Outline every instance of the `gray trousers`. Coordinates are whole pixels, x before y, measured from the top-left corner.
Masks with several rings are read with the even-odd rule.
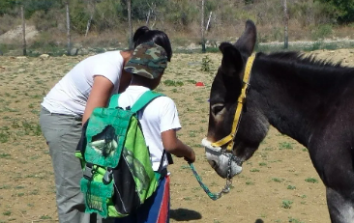
[[[112,222],[112,220],[96,219],[96,215],[92,215],[85,213],[84,198],[79,185],[80,180],[83,175],[79,159],[75,157],[75,151],[81,136],[82,127],[81,122],[81,118],[67,115],[63,115],[53,114],[44,108],[42,108],[40,114],[40,124],[43,135],[46,140],[49,149],[55,176],[56,194],[56,199],[59,222],[62,223],[84,223],[107,222]]]

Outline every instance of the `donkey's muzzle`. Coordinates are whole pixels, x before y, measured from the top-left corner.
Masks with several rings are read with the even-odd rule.
[[[235,160],[231,159],[232,154],[228,154],[223,151],[220,147],[213,147],[210,142],[206,139],[203,139],[202,144],[205,148],[206,154],[207,159],[212,168],[216,171],[219,176],[223,178],[231,178],[238,174],[242,172],[242,167],[237,164]]]

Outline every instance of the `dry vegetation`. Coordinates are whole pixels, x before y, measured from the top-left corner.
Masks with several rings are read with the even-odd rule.
[[[246,19],[252,19],[256,24],[259,31],[258,39],[260,43],[284,41],[283,32],[284,28],[283,17],[283,8],[280,0],[254,0],[250,1],[238,0],[233,1],[225,0],[207,0],[205,18],[207,20],[210,12],[212,11],[211,27],[206,36],[210,47],[217,47],[220,41],[235,41],[244,29],[244,23]],[[110,0],[100,1],[96,5],[93,23],[88,36],[84,37],[84,33],[90,9],[85,1],[71,0],[72,38],[74,47],[100,47],[102,51],[109,47],[120,48],[126,47],[128,42],[128,27],[124,9],[117,1]],[[349,24],[345,26],[336,25],[330,10],[325,7],[317,1],[299,0],[288,1],[289,15],[289,41],[317,41],[327,39],[335,40],[340,39],[354,39],[353,24]],[[174,48],[180,47],[199,48],[200,40],[200,1],[174,0],[167,4],[157,5],[149,25],[166,32],[170,37]],[[65,8],[53,7],[46,13],[42,11],[37,11],[25,22],[29,25],[34,25],[40,33],[37,37],[28,41],[29,49],[47,53],[55,51],[59,48],[65,48],[66,43],[65,22]],[[0,35],[21,24],[18,7],[0,17]],[[19,54],[20,50],[16,51],[21,45],[21,36],[17,36],[7,40],[0,41],[0,50],[6,52],[13,49],[12,54]],[[145,14],[147,9],[136,8],[133,23],[133,30],[145,24]],[[254,2],[248,5],[244,2]],[[156,23],[154,19],[156,15]]]

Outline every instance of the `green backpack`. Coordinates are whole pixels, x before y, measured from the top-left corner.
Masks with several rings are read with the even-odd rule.
[[[110,100],[108,108],[95,108],[86,125],[83,130],[83,135],[80,141],[76,155],[81,161],[83,169],[83,178],[81,179],[80,186],[85,198],[86,213],[96,213],[105,218],[110,217],[124,217],[129,215],[154,193],[157,188],[161,173],[153,171],[149,152],[137,116],[137,112],[142,109],[150,102],[157,97],[162,96],[162,94],[146,91],[131,108],[125,109],[118,107],[118,102],[119,94],[113,95]]]

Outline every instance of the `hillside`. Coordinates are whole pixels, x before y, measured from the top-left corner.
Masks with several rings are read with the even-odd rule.
[[[259,33],[258,39],[259,43],[280,42],[284,41],[284,17],[282,0],[205,0],[205,24],[210,20],[210,25],[206,33],[206,39],[209,47],[216,47],[220,41],[234,41],[240,34],[243,29],[245,20],[251,19],[256,23]],[[110,48],[123,48],[127,46],[129,35],[126,0],[70,0],[70,12],[72,43],[75,48],[90,47],[105,49]],[[143,25],[147,25],[151,28],[165,31],[170,37],[174,47],[195,48],[200,44],[201,0],[132,0],[132,21],[133,31]],[[354,32],[352,32],[354,25],[354,5],[350,5],[352,1],[348,0],[344,12],[338,4],[337,8],[323,0],[292,0],[287,3],[289,18],[288,27],[289,41],[310,41],[346,39],[354,39]],[[42,1],[28,0],[24,3],[26,22],[26,26],[34,26],[38,34],[26,39],[28,48],[32,50],[53,51],[59,48],[66,48],[66,25],[64,0],[52,0]],[[10,50],[18,49],[22,43],[22,35],[17,35],[5,39],[4,34],[9,31],[13,33],[21,23],[20,5],[13,3],[22,1],[2,0],[0,4],[0,51],[6,52]],[[87,36],[85,35],[88,21],[92,21]],[[347,13],[351,16],[344,17]]]

